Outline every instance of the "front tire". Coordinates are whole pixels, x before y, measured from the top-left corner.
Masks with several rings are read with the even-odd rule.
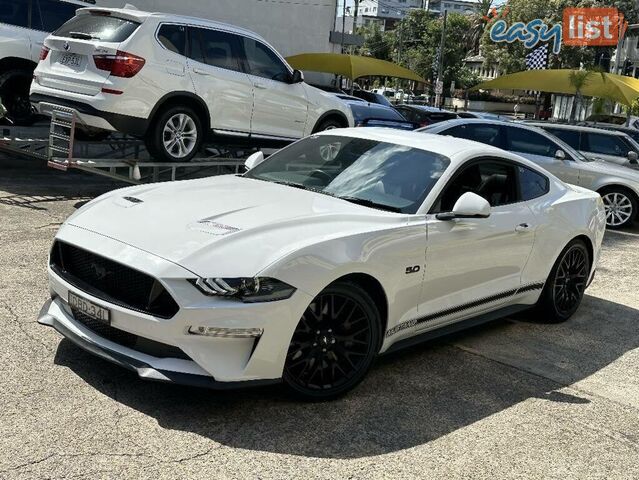
[[[540,317],[541,321],[548,323],[560,323],[568,320],[576,311],[580,305],[583,298],[590,274],[592,260],[585,243],[581,240],[576,239],[567,245],[559,256],[552,269],[536,306],[536,310]]]
[[[158,115],[151,126],[146,139],[147,149],[152,157],[159,161],[174,162],[188,162],[197,154],[202,144],[204,135],[202,123],[198,115],[191,108],[182,106],[170,107]]]
[[[627,227],[632,223],[637,213],[638,208],[637,201],[633,195],[621,188],[612,187],[602,190],[600,193],[602,197],[606,214],[606,223],[608,228],[613,229],[619,229]]]
[[[381,321],[380,314],[370,296],[359,286],[346,282],[340,282],[329,286],[314,299],[304,313],[293,335],[287,355],[283,377],[285,383],[292,392],[303,399],[315,401],[337,398],[350,390],[363,380],[380,348],[381,340]]]

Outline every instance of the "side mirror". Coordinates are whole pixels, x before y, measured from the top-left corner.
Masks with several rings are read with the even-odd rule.
[[[630,163],[635,164],[636,164],[639,158],[639,154],[637,152],[633,151],[629,151],[627,155],[627,157]]]
[[[259,164],[263,161],[264,161],[264,155],[262,151],[258,151],[247,158],[244,164],[247,170],[250,170]]]
[[[291,79],[291,83],[294,84],[304,82],[304,73],[298,70],[294,70]]]
[[[566,159],[566,155],[564,151],[562,150],[557,150],[554,155],[555,159],[561,160],[565,160]]]
[[[436,219],[446,221],[461,218],[489,218],[491,208],[489,202],[482,197],[472,192],[467,192],[458,199],[453,208],[452,212],[436,214]]]

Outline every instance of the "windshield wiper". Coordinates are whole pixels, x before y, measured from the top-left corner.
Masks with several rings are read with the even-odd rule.
[[[271,183],[275,183],[277,184],[300,189],[304,190],[317,191],[302,184],[294,183],[295,182],[277,181],[271,181]],[[270,180],[265,180],[268,181]]]
[[[402,210],[400,208],[378,203],[371,200],[354,197],[346,196],[337,196],[335,197],[355,204],[356,204],[372,208],[398,213],[402,213]]]
[[[81,32],[71,32],[68,34],[70,38],[88,40],[100,40],[100,37],[94,36],[93,35]]]

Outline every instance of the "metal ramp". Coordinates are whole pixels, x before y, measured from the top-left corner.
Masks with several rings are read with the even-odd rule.
[[[157,162],[150,158],[142,141],[132,137],[116,133],[103,140],[93,140],[77,139],[76,132],[77,119],[73,110],[62,107],[57,107],[53,110],[50,124],[24,128],[12,127],[3,129],[4,136],[0,142],[0,151],[33,159],[46,160],[49,167],[62,171],[77,170],[133,184],[181,180],[217,175],[242,172],[245,158],[253,150],[241,149],[234,149],[222,146],[212,146],[203,150],[203,156],[187,162],[176,163],[170,162]]]

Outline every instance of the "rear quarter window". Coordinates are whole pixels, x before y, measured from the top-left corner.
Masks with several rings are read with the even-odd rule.
[[[541,197],[549,192],[549,181],[547,177],[527,167],[519,166],[518,171],[521,193],[521,200],[526,201]]]
[[[0,23],[21,27],[29,27],[28,10],[28,2],[25,0],[0,0]]]
[[[32,28],[41,31],[51,32],[57,29],[76,15],[76,11],[82,6],[56,0],[34,0],[32,6]]]
[[[163,46],[169,50],[181,55],[186,55],[186,27],[181,25],[162,25],[158,32],[158,39]]]
[[[105,42],[119,43],[128,39],[133,33],[139,27],[140,23],[118,17],[101,15],[96,13],[92,13],[74,17],[57,30],[54,35],[61,37],[73,37],[74,33],[86,35],[90,35],[98,40]]]

